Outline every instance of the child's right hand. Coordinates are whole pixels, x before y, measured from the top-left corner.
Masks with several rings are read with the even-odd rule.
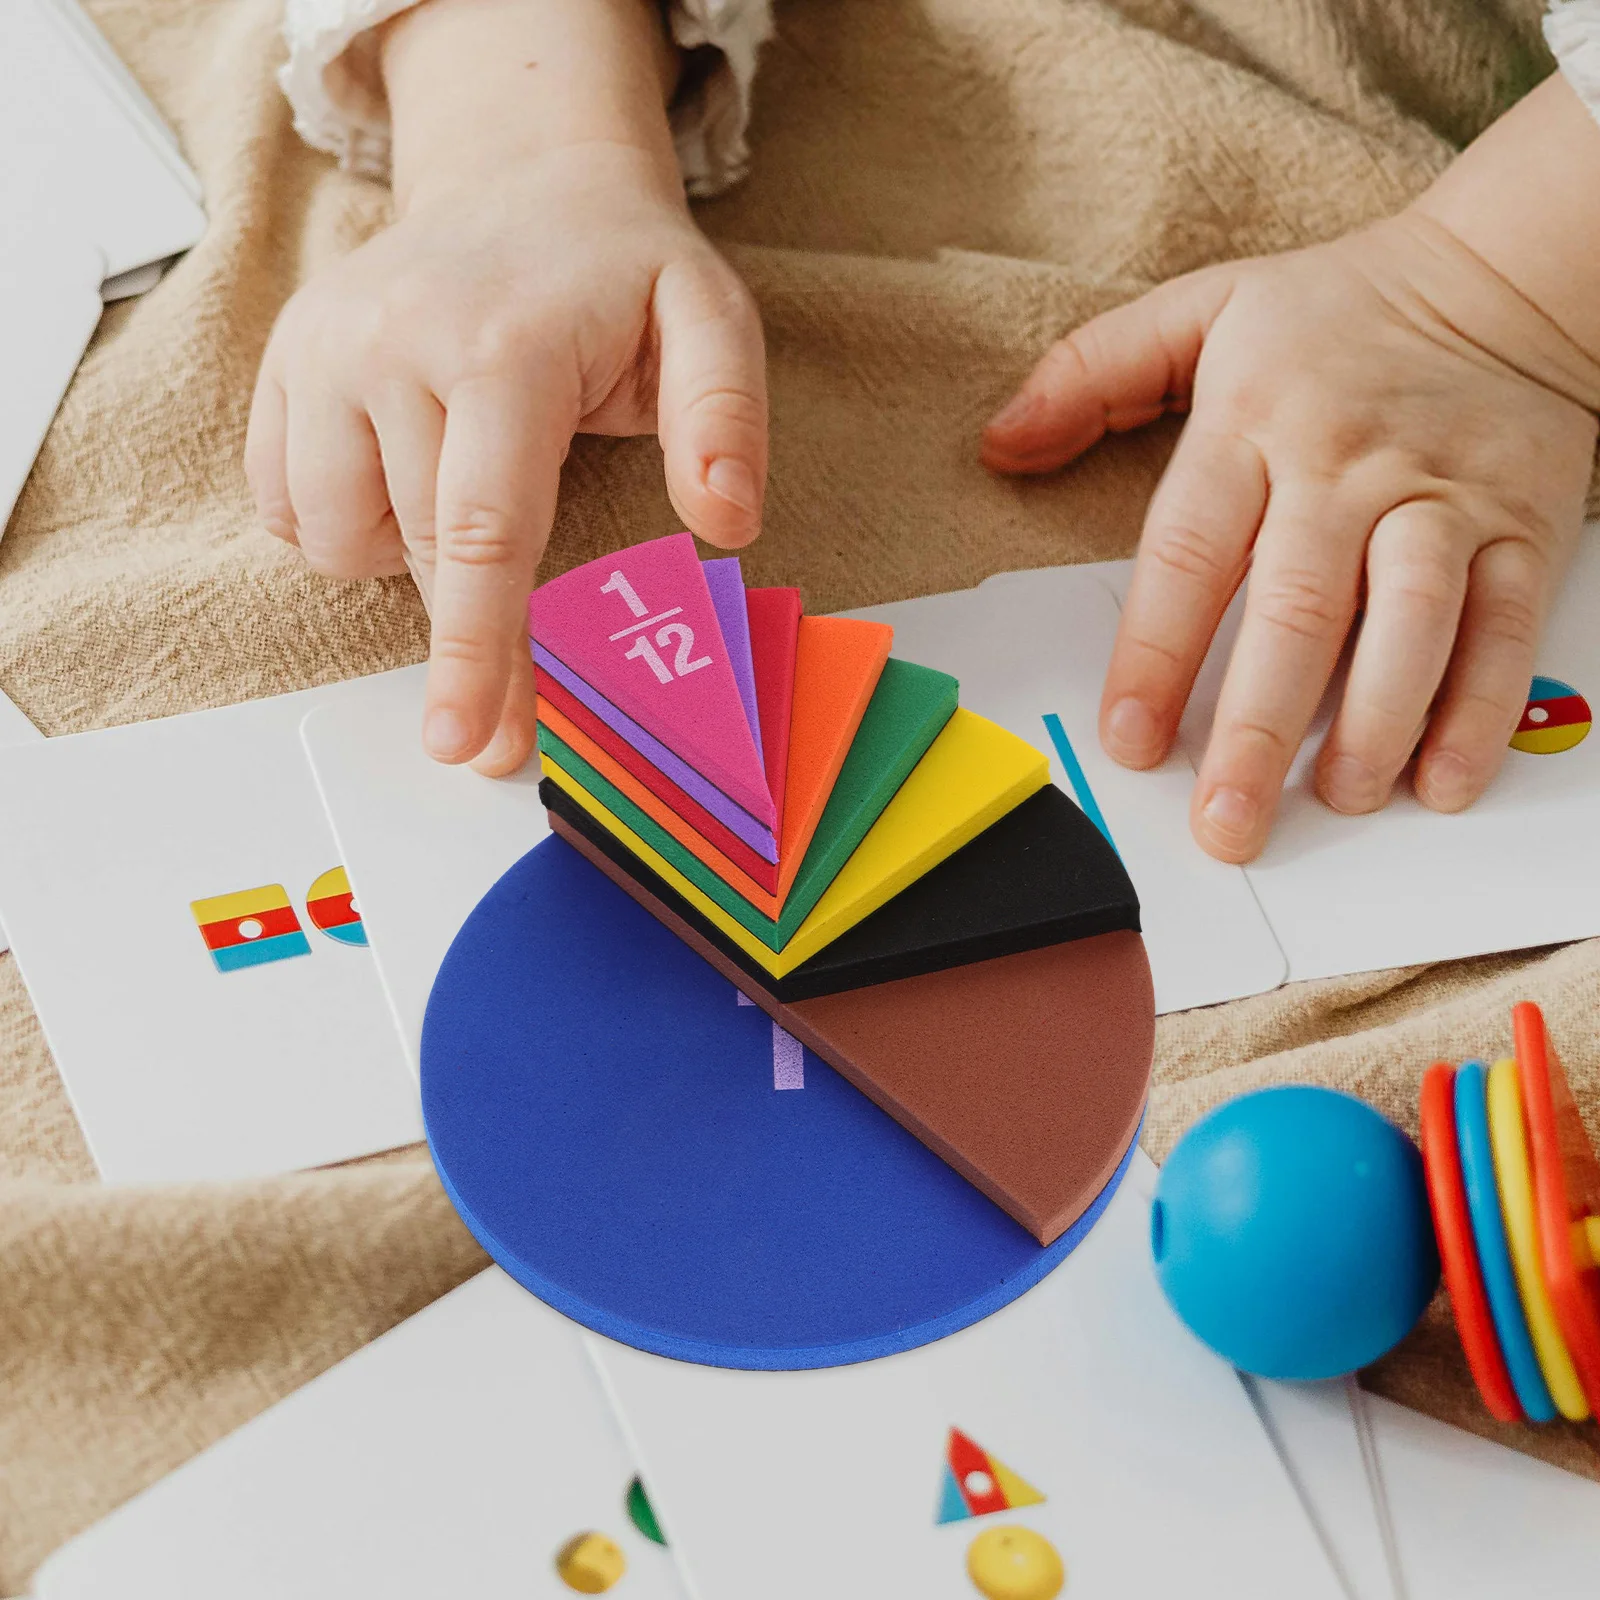
[[[452,81],[438,30],[495,16],[496,0],[457,6],[431,0],[406,23],[419,31],[388,72],[395,108],[397,221],[308,283],[283,309],[262,362],[247,441],[246,466],[264,523],[330,577],[359,578],[403,572],[407,550],[432,594],[433,626],[423,742],[436,758],[499,773],[517,768],[533,748],[533,695],[525,605],[552,522],[562,465],[574,433],[659,434],[670,498],[689,530],[724,548],[745,544],[759,532],[766,466],[766,396],[760,320],[745,287],[699,231],[688,213],[656,83],[625,85],[654,104],[648,138],[585,137],[584,111],[549,144],[493,117],[474,124],[475,108],[436,86]],[[479,59],[462,84],[493,106],[497,81]],[[548,109],[525,79],[514,103]],[[533,43],[505,42],[518,72]],[[406,121],[408,94],[428,97]]]
[[[1249,861],[1264,845],[1284,780],[1346,642],[1354,637],[1350,673],[1315,772],[1318,793],[1341,812],[1377,810],[1415,754],[1417,797],[1442,812],[1469,805],[1495,775],[1525,703],[1541,626],[1580,529],[1600,406],[1600,130],[1558,75],[1503,121],[1409,212],[1348,238],[1282,256],[1222,264],[1177,280],[1080,328],[1051,351],[984,435],[985,461],[1003,472],[1053,471],[1110,431],[1136,427],[1174,409],[1191,415],[1148,514],[1102,704],[1101,742],[1120,763],[1147,768],[1166,756],[1198,670],[1236,587],[1250,573],[1248,595],[1195,790],[1190,824],[1200,845],[1222,860]]]

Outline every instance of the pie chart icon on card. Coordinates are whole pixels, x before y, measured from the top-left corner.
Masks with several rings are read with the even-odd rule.
[[[1558,679],[1537,675],[1532,681],[1528,700],[1521,719],[1510,741],[1511,748],[1525,753],[1552,754],[1568,751],[1583,741],[1592,729],[1592,712],[1586,698],[1572,686]]]
[[[307,892],[307,915],[313,925],[336,942],[365,948],[369,943],[361,916],[357,908],[345,868],[337,866],[318,876]]]

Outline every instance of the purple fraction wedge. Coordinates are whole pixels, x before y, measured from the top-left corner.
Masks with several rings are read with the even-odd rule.
[[[720,626],[749,727],[759,756],[764,760],[757,701],[753,659],[741,564],[737,556],[704,562],[702,566]]]

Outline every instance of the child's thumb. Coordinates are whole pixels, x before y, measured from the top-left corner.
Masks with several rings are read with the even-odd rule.
[[[1049,472],[1065,465],[1110,433],[1139,427],[1174,409],[1186,409],[1205,336],[1228,299],[1233,279],[1229,267],[1205,269],[1173,281],[1079,326],[1049,349],[1007,405],[985,427],[980,451],[984,464],[997,471],[1015,473]]]

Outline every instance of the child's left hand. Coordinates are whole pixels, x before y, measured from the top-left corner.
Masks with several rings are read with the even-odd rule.
[[[1124,765],[1147,768],[1163,760],[1219,620],[1248,570],[1249,594],[1195,792],[1190,824],[1201,846],[1223,860],[1245,862],[1263,848],[1286,775],[1351,632],[1356,634],[1348,681],[1315,771],[1318,793],[1341,812],[1379,809],[1415,751],[1418,798],[1443,812],[1469,805],[1494,777],[1525,702],[1542,622],[1579,532],[1595,448],[1600,362],[1582,309],[1565,324],[1458,235],[1455,211],[1487,216],[1487,201],[1440,185],[1443,199],[1332,244],[1198,271],[1088,323],[1053,348],[984,435],[984,462],[1001,472],[1050,472],[1103,437],[1185,409],[1190,419],[1150,508],[1101,706],[1101,742]],[[1568,92],[1552,113],[1565,142],[1544,146],[1557,172],[1585,146],[1600,186],[1600,132]],[[1523,176],[1498,225],[1516,230],[1516,207],[1536,183]],[[1585,259],[1568,263],[1575,285],[1593,271],[1592,239]]]

